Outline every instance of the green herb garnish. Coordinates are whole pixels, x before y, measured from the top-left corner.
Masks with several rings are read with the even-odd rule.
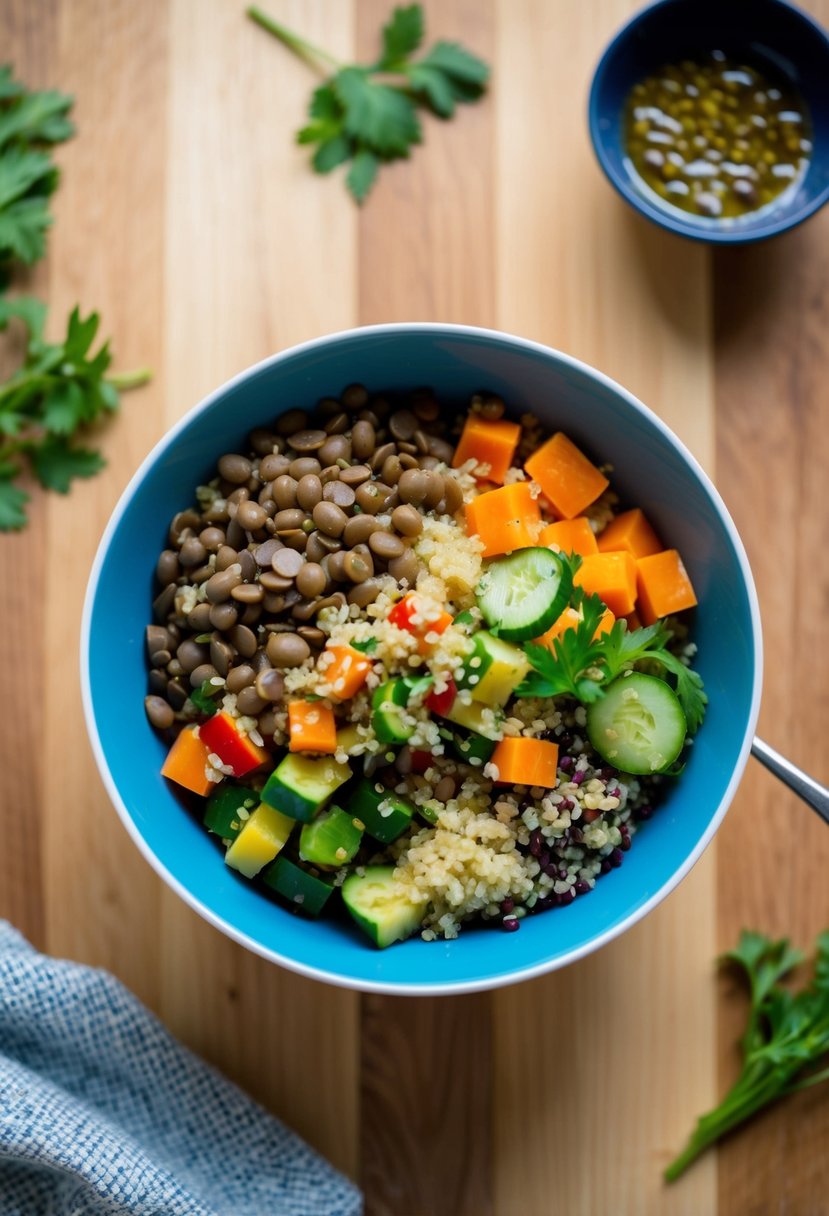
[[[357,203],[364,201],[382,164],[409,156],[411,147],[423,141],[417,107],[425,107],[442,119],[451,119],[458,103],[475,102],[483,94],[489,74],[488,66],[457,43],[439,41],[417,61],[410,58],[422,43],[425,29],[421,4],[397,7],[382,31],[382,52],[376,61],[367,65],[345,65],[292,32],[254,5],[247,9],[248,16],[319,71],[323,64],[327,80],[314,91],[309,107],[310,123],[297,133],[297,142],[316,146],[311,165],[319,173],[327,173],[345,162],[350,162],[346,183]]]
[[[10,265],[14,259],[30,265],[44,255],[46,232],[52,221],[49,211],[49,198],[56,188],[59,176],[50,151],[51,147],[70,138],[75,129],[67,116],[74,99],[55,91],[31,91],[13,78],[10,66],[0,66],[0,287],[7,282]]]
[[[49,343],[42,337],[47,307],[34,297],[0,298],[0,331],[4,330],[13,317],[24,322],[28,338],[23,364],[0,387],[0,531],[20,529],[27,523],[24,507],[29,495],[13,483],[23,472],[22,460],[28,461],[42,487],[66,494],[73,479],[90,477],[104,466],[100,452],[74,444],[72,439],[100,417],[119,408],[119,391],[143,384],[151,374],[146,370],[124,375],[104,376],[112,358],[106,342],[93,354],[91,350],[100,322],[96,312],[83,319],[77,306],[69,318],[66,336],[61,342]]]
[[[370,655],[376,652],[378,643],[376,637],[370,637],[362,641],[353,641],[349,643],[352,648],[362,653]]]
[[[515,696],[546,698],[567,694],[588,705],[603,696],[605,687],[625,671],[646,660],[659,665],[676,679],[676,693],[686,717],[689,733],[695,733],[703,721],[707,699],[700,676],[688,667],[667,648],[673,635],[662,622],[630,631],[625,621],[616,621],[609,631],[593,637],[606,608],[597,595],[585,595],[581,588],[574,586],[571,602],[582,613],[578,625],[555,638],[550,648],[533,642],[525,643],[524,650],[534,669],[516,689]],[[562,559],[570,565],[572,574],[579,568],[580,557],[561,554]]]
[[[218,710],[216,698],[225,691],[224,687],[212,684],[210,680],[205,680],[198,689],[191,690],[189,697],[189,701],[199,713],[209,717],[213,716]]]
[[[815,1069],[829,1055],[829,930],[818,936],[815,975],[813,982],[795,993],[778,982],[804,958],[800,952],[791,948],[788,939],[775,941],[759,933],[743,931],[738,947],[724,956],[723,961],[737,966],[750,987],[751,1005],[748,1023],[742,1038],[742,1068],[740,1076],[720,1105],[700,1118],[684,1150],[665,1170],[666,1179],[673,1182],[704,1150],[766,1106],[784,1096],[829,1079],[829,1068]]]

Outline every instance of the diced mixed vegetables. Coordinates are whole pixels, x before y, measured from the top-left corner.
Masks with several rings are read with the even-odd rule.
[[[533,419],[509,421],[498,398],[475,398],[468,413],[455,421],[427,392],[394,406],[351,385],[337,401],[322,402],[316,419],[294,410],[251,435],[251,452],[222,456],[214,479],[197,490],[197,505],[176,515],[156,573],[161,586],[148,636],[150,668],[149,720],[171,738],[162,776],[199,799],[205,828],[223,845],[225,864],[304,915],[317,916],[341,907],[377,947],[413,935],[453,937],[472,918],[515,931],[524,915],[569,903],[620,862],[666,784],[680,774],[687,743],[703,721],[706,700],[681,615],[697,603],[679,553],[664,544],[639,505],[620,511],[606,473],[563,431],[544,439]]]

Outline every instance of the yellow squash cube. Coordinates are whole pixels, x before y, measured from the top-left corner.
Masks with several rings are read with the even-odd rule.
[[[225,856],[226,863],[251,879],[267,864],[273,860],[285,845],[296,822],[270,806],[261,802],[247,820],[235,840],[228,849]]]

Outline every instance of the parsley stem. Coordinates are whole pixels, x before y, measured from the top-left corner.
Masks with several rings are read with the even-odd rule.
[[[319,59],[339,70],[343,65],[327,52],[315,46],[286,28],[257,6],[251,5],[246,11],[249,18],[275,37],[305,61],[315,70],[320,71]]]
[[[145,367],[130,372],[116,373],[108,376],[107,381],[120,391],[126,391],[143,385],[149,381],[152,377],[152,370]]]

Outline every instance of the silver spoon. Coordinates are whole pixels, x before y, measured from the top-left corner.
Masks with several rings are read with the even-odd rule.
[[[780,754],[759,738],[755,737],[751,749],[753,755],[767,768],[820,815],[829,824],[829,789],[821,784]]]

